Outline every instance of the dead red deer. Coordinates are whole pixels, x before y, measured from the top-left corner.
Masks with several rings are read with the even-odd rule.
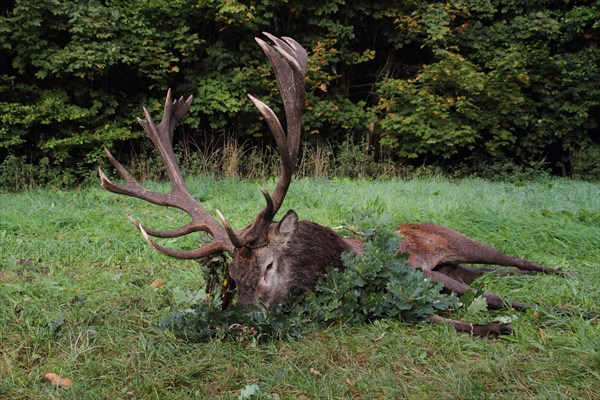
[[[170,90],[167,94],[162,121],[156,125],[145,107],[145,119],[137,119],[156,147],[167,171],[172,189],[168,194],[151,191],[141,186],[115,158],[105,149],[108,158],[124,180],[125,184],[115,184],[100,170],[101,185],[109,191],[142,199],[157,205],[179,208],[191,216],[191,222],[172,230],[158,230],[148,229],[132,219],[132,223],[139,228],[149,244],[163,254],[180,259],[204,259],[222,253],[228,253],[233,258],[228,272],[235,282],[241,305],[262,304],[267,306],[287,296],[292,286],[310,291],[329,266],[344,268],[339,256],[344,252],[362,253],[363,245],[359,240],[342,238],[331,229],[309,221],[299,221],[296,213],[290,209],[278,223],[274,218],[282,205],[291,181],[300,143],[302,109],[304,104],[307,51],[291,38],[279,38],[264,34],[275,43],[273,47],[257,37],[258,43],[267,56],[274,70],[284,107],[286,120],[286,131],[274,112],[261,101],[249,96],[258,109],[273,134],[281,160],[278,181],[272,195],[261,188],[267,205],[257,214],[253,223],[242,230],[234,231],[217,209],[221,224],[189,193],[176,160],[172,144],[175,127],[189,109],[193,98],[172,100]],[[449,228],[432,224],[406,224],[397,228],[404,238],[398,250],[407,253],[411,267],[422,269],[425,275],[436,282],[441,282],[447,290],[462,294],[469,289],[468,283],[490,270],[468,267],[461,263],[479,263],[514,266],[523,271],[559,274],[560,270],[550,268],[528,261],[505,255],[491,247],[468,238]],[[212,236],[212,240],[193,250],[176,250],[161,246],[149,237],[172,238],[203,230]],[[450,323],[458,329],[480,335],[508,333],[511,327],[499,324],[478,326],[434,316],[432,320]],[[484,294],[490,308],[499,308],[509,303],[516,309],[521,310],[529,306],[516,302],[508,303],[498,296],[491,294]]]

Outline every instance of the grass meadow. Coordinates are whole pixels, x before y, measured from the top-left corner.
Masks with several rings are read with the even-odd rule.
[[[189,343],[158,327],[158,323],[173,307],[180,308],[197,300],[204,282],[195,262],[170,259],[155,253],[126,219],[128,213],[150,227],[172,227],[186,220],[182,214],[92,187],[66,191],[40,189],[0,195],[0,399],[226,399],[249,398],[254,389],[254,398],[305,399],[600,399],[600,327],[597,320],[585,320],[579,316],[558,316],[541,311],[518,314],[513,324],[516,334],[495,339],[474,338],[443,325],[410,325],[388,320],[357,327],[337,325],[302,339],[274,342],[252,346],[247,343],[225,342]],[[475,179],[455,180],[426,178],[388,181],[303,179],[293,183],[281,212],[293,207],[301,217],[332,227],[348,225],[356,207],[390,215],[390,228],[404,222],[433,222],[446,225],[513,255],[577,272],[575,276],[496,276],[483,278],[481,285],[487,290],[511,299],[543,305],[585,309],[600,313],[600,190],[599,184],[547,178],[531,182],[497,183]],[[190,177],[190,192],[211,211],[219,207],[235,229],[248,225],[264,203],[256,182]],[[71,388],[54,387],[43,377],[48,371],[73,380]],[[194,247],[195,237],[160,241],[171,246]],[[164,287],[151,288],[157,277],[165,281]],[[515,312],[502,309],[497,316],[512,316]]]

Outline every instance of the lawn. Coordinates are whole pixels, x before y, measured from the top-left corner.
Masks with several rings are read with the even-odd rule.
[[[534,399],[591,399],[600,397],[600,328],[597,320],[586,320],[578,316],[558,316],[542,311],[519,314],[514,322],[515,335],[486,340],[457,333],[443,325],[410,325],[388,320],[362,326],[336,325],[303,338],[257,345],[229,342],[188,343],[157,325],[174,308],[181,308],[196,300],[204,281],[195,262],[170,259],[154,252],[127,221],[128,214],[151,227],[172,227],[186,219],[181,213],[106,192],[98,187],[68,191],[44,190],[0,194],[0,399],[142,399],[239,398],[244,388],[262,398],[287,398]],[[454,181],[438,178],[399,181],[304,180],[293,182],[281,212],[293,207],[302,219],[309,219],[331,227],[349,225],[357,207],[391,215],[388,229],[405,222],[433,222],[446,225],[513,255],[577,272],[573,277],[537,276],[485,277],[481,283],[485,290],[513,299],[549,307],[559,306],[600,312],[600,184],[546,178],[531,182],[497,183],[474,179]],[[189,178],[190,192],[210,210],[220,209],[236,230],[250,223],[263,201],[256,182],[203,178]],[[43,377],[48,371],[73,380],[71,388],[54,387]],[[172,246],[194,246],[195,237],[161,241]],[[154,289],[150,286],[159,277],[165,285]],[[510,316],[516,313],[505,309],[496,315]]]

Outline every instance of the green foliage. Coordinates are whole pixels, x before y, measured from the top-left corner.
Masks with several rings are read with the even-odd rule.
[[[35,165],[31,164],[24,156],[19,157],[9,154],[6,158],[0,165],[0,187],[4,190],[17,191],[26,190],[43,185],[60,188],[71,187],[75,185],[77,181],[77,177],[69,170],[59,173],[56,172],[59,166],[50,164],[52,163],[47,157],[43,158]]]
[[[403,257],[394,255],[400,240],[393,234],[378,230],[369,230],[363,256],[348,253],[343,255],[345,269],[341,271],[329,269],[325,278],[320,279],[314,292],[293,296],[266,311],[258,308],[245,308],[236,303],[223,310],[218,291],[199,301],[192,308],[182,311],[176,310],[167,318],[161,322],[161,326],[173,330],[177,335],[193,341],[204,341],[215,338],[254,343],[260,341],[303,336],[315,330],[321,330],[333,324],[360,324],[386,318],[412,323],[423,321],[436,312],[453,308],[457,305],[457,297],[440,294],[442,286],[425,279],[421,271],[410,268]]]
[[[572,155],[573,177],[580,179],[592,179],[600,182],[600,163],[597,162],[600,158],[600,145],[589,144],[591,145],[582,147]]]
[[[204,146],[221,140],[223,133],[266,146],[272,141],[246,94],[251,92],[281,112],[276,83],[261,51],[251,39],[262,31],[294,37],[307,48],[309,55],[304,126],[306,143],[330,142],[336,155],[347,141],[370,144],[377,158],[382,158],[381,146],[393,161],[413,165],[441,162],[450,169],[461,163],[465,169],[499,160],[526,166],[537,162],[559,174],[581,176],[578,156],[590,146],[597,145],[600,86],[599,7],[597,2],[550,0],[520,2],[455,0],[395,2],[385,1],[344,3],[338,0],[292,4],[284,0],[242,1],[145,0],[123,1],[36,1],[16,0],[0,7],[0,163],[9,154],[26,157],[35,166],[43,159],[80,179],[103,159],[102,146],[115,150],[144,148],[144,134],[135,122],[145,104],[156,117],[168,86],[178,95],[195,95],[195,101],[177,136]]]
[[[15,1],[13,10],[7,10],[0,19],[4,29],[0,30],[0,49],[4,61],[0,65],[0,91],[2,98],[0,105],[0,148],[36,161],[46,157],[55,165],[68,167],[78,175],[83,167],[89,168],[101,160],[101,146],[114,147],[115,143],[143,137],[139,129],[131,129],[134,118],[133,110],[139,110],[150,90],[157,88],[161,94],[183,66],[188,65],[194,58],[193,53],[200,43],[197,35],[190,33],[188,26],[179,24],[179,17],[186,8],[185,2],[111,2],[110,8],[99,2],[53,1],[39,2]],[[151,111],[159,108],[149,105]]]
[[[550,163],[559,163],[564,168],[570,153],[579,149],[597,127],[597,110],[600,105],[600,86],[598,76],[598,39],[591,16],[600,16],[597,6],[577,6],[571,2],[535,2],[509,4],[490,1],[482,2],[449,1],[445,3],[423,4],[408,17],[399,19],[399,29],[406,29],[422,41],[422,46],[430,50],[433,57],[408,79],[390,79],[381,81],[378,86],[380,96],[378,108],[383,112],[380,124],[384,136],[383,143],[395,149],[401,157],[415,158],[429,156],[445,159],[472,153],[484,159],[510,157],[514,160],[541,160],[552,150],[561,156],[550,155]],[[578,42],[574,42],[576,35],[584,35]]]
[[[392,234],[378,231],[372,234],[365,243],[363,255],[343,254],[345,271],[330,270],[324,283],[317,285],[315,298],[323,320],[327,322],[344,321],[362,323],[385,317],[394,318],[413,323],[425,320],[428,316],[440,310],[446,310],[455,306],[454,298],[440,294],[441,286],[425,279],[421,271],[410,268],[402,256],[394,256],[400,240]]]

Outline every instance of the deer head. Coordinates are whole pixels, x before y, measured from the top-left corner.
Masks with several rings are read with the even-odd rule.
[[[316,282],[326,271],[327,267],[342,268],[341,253],[349,251],[361,252],[362,247],[340,237],[332,230],[310,221],[299,221],[296,213],[292,209],[278,222],[271,222],[264,245],[255,246],[251,242],[240,248],[235,250],[229,272],[238,287],[239,300],[241,304],[269,305],[287,296],[293,287],[301,292],[314,289]]]
[[[124,180],[126,184],[115,184],[100,170],[101,185],[109,191],[142,199],[158,205],[180,208],[191,216],[191,222],[179,228],[163,231],[148,229],[130,217],[130,221],[139,228],[148,243],[162,254],[181,259],[203,259],[226,251],[232,258],[229,273],[237,285],[240,304],[269,304],[288,295],[292,285],[304,290],[311,289],[326,267],[332,265],[341,267],[340,254],[348,249],[348,245],[332,231],[315,223],[298,221],[298,215],[291,209],[278,223],[273,220],[283,202],[291,181],[300,143],[302,109],[304,105],[307,54],[303,47],[291,38],[280,38],[264,33],[273,42],[274,47],[257,38],[257,42],[269,59],[277,80],[285,112],[286,130],[272,110],[259,100],[249,95],[273,134],[280,157],[280,168],[278,181],[272,195],[261,187],[266,204],[256,217],[253,223],[240,231],[234,231],[220,212],[216,210],[220,223],[198,202],[189,194],[174,154],[172,141],[175,128],[191,105],[192,97],[172,101],[170,89],[167,94],[162,121],[156,126],[145,107],[145,119],[138,119],[157,149],[169,176],[172,189],[168,194],[150,191],[142,187],[114,157],[105,149],[107,156]],[[151,237],[170,238],[184,235],[202,230],[212,235],[212,240],[197,249],[189,250],[175,250],[159,245]]]
[[[260,241],[246,240],[240,243],[240,247],[236,247],[232,255],[232,261],[230,265],[229,273],[236,283],[239,295],[238,301],[243,305],[254,304],[258,305],[263,304],[268,305],[278,299],[285,297],[293,281],[291,260],[286,251],[298,228],[298,218],[295,212],[291,210],[277,223],[270,223],[264,235]]]

